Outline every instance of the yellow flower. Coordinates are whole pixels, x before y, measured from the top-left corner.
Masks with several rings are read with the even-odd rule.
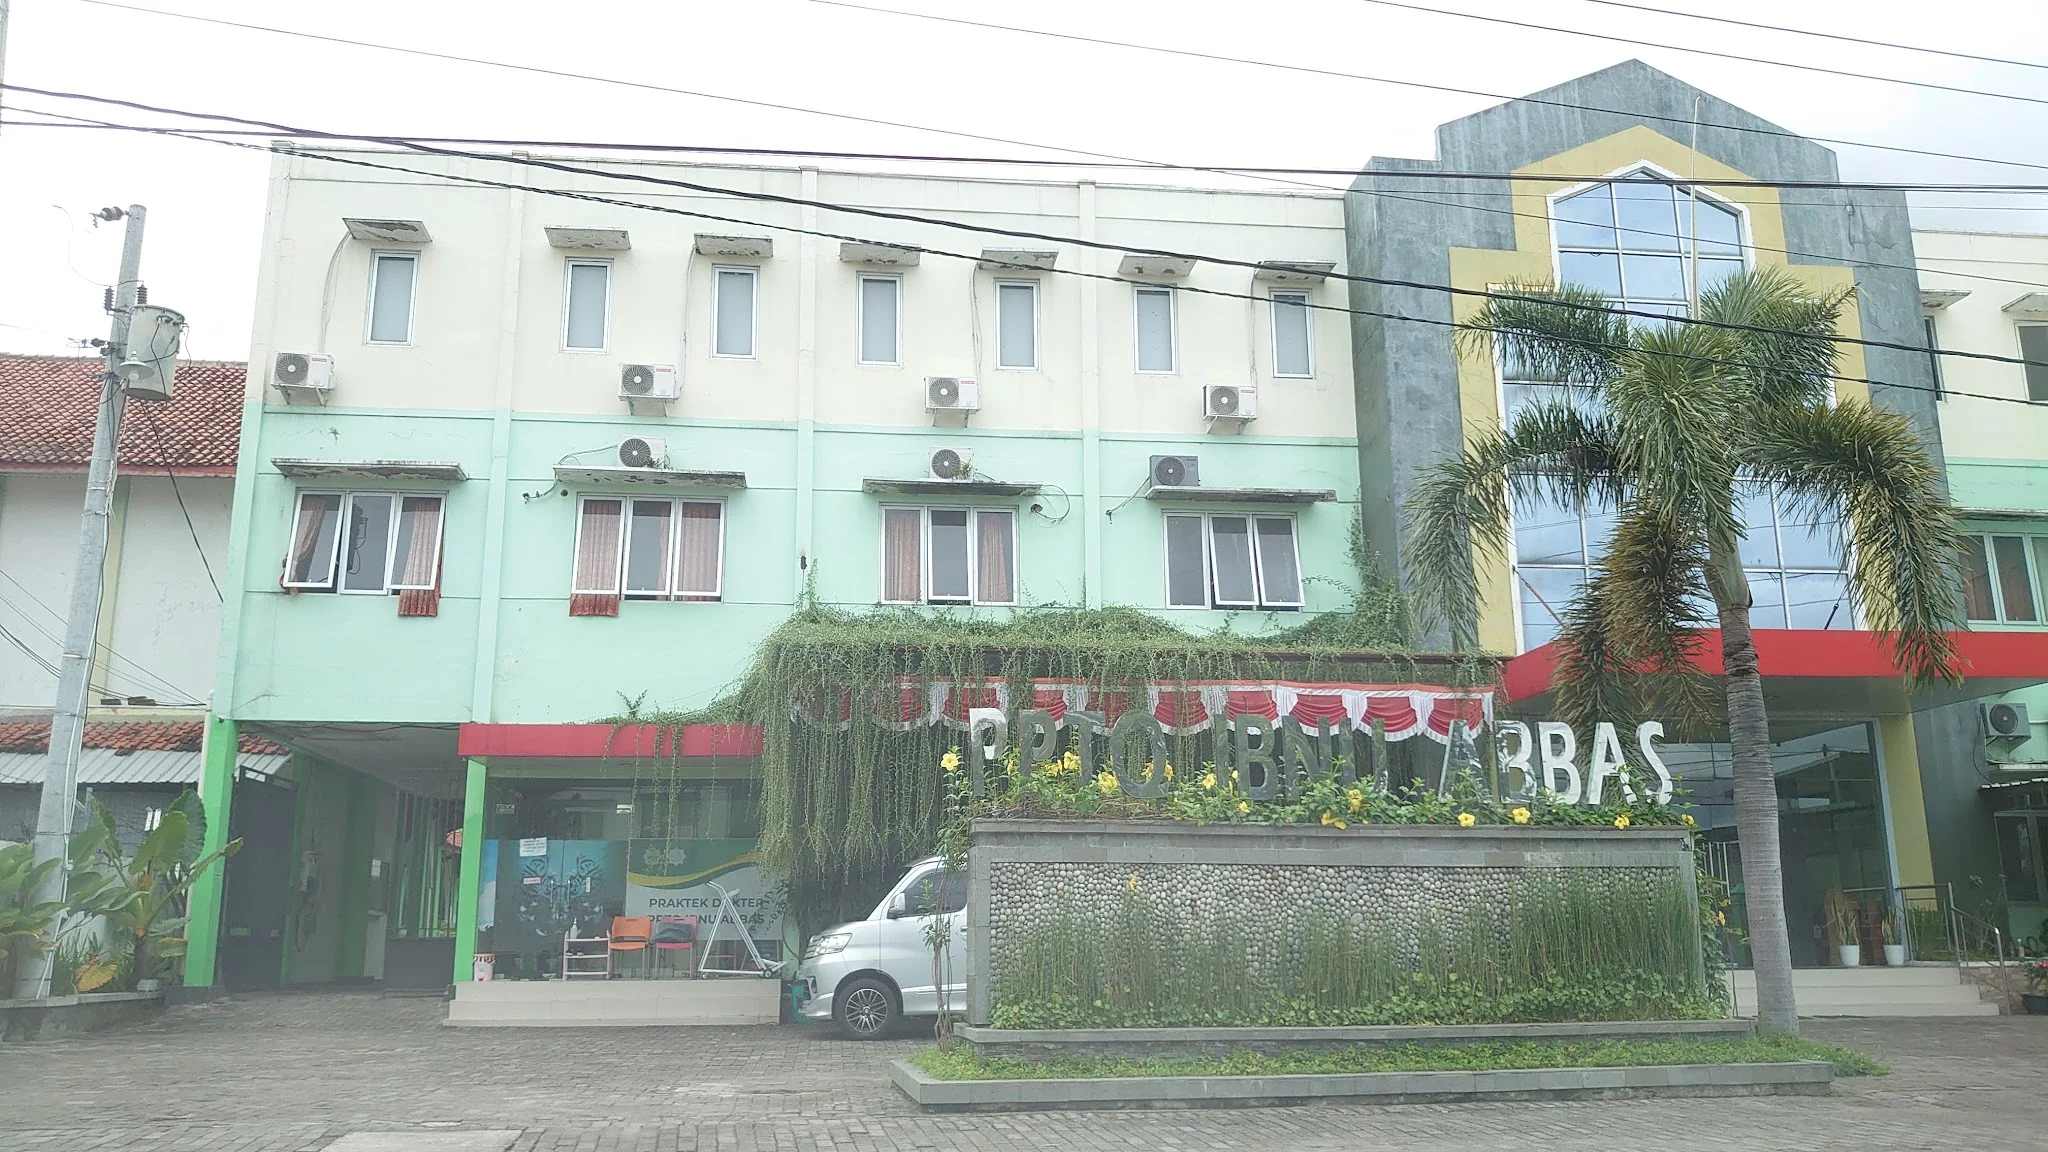
[[[1681,820],[1683,824],[1689,827],[1696,824],[1695,818],[1689,813],[1681,816]]]
[[[1240,801],[1237,806],[1237,811],[1241,814],[1248,814],[1250,810],[1248,802]]]
[[[1237,770],[1233,769],[1230,773],[1230,781],[1233,786],[1238,782],[1239,774]]]
[[[943,770],[949,773],[957,771],[963,761],[957,750],[949,750],[942,757],[940,762]]]
[[[1213,772],[1209,772],[1203,777],[1201,783],[1203,788],[1207,790],[1213,790],[1216,786],[1217,782],[1217,778]]]
[[[1080,758],[1076,752],[1069,749],[1060,760],[1049,764],[1047,770],[1048,775],[1058,776],[1064,774],[1078,775],[1081,768]]]
[[[1476,817],[1469,812],[1459,813],[1458,820],[1459,825],[1464,828],[1472,828],[1476,823]]]
[[[1716,911],[1715,918],[1718,925],[1725,926],[1727,922],[1725,912]]]
[[[1095,782],[1098,790],[1105,797],[1116,794],[1120,788],[1117,779],[1113,773],[1104,772],[1098,775]]]
[[[1172,763],[1168,762],[1164,766],[1164,775],[1165,779],[1171,781],[1174,777],[1174,769]]]
[[[1129,878],[1127,885],[1127,891],[1132,892],[1136,892],[1138,888],[1138,878],[1135,872]]]
[[[1364,802],[1364,796],[1360,790],[1353,789],[1347,792],[1349,811],[1354,814],[1359,812]]]
[[[1625,829],[1629,827],[1631,823],[1629,816],[1626,814],[1621,814],[1616,817],[1613,823],[1615,828],[1620,829]]]
[[[1322,813],[1320,822],[1324,826],[1329,826],[1334,824],[1336,821],[1333,811],[1326,810]]]
[[[1528,824],[1531,819],[1531,812],[1525,807],[1517,807],[1511,811],[1511,816],[1515,823],[1520,824]]]

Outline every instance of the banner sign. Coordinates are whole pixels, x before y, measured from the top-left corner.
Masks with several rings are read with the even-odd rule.
[[[754,839],[701,839],[676,841],[633,840],[624,896],[625,916],[697,916],[701,928],[708,928],[717,911],[718,897],[710,886],[714,882],[730,893],[751,937],[760,941],[782,941],[785,931],[785,908],[778,886],[759,869]]]

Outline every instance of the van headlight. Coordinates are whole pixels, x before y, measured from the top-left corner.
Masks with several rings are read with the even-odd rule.
[[[817,935],[810,940],[804,952],[805,959],[834,954],[843,951],[851,941],[851,933],[840,932]]]

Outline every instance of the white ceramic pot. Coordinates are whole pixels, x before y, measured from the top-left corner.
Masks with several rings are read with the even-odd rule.
[[[1852,944],[1838,945],[1840,965],[1846,967],[1860,966],[1860,945]]]
[[[160,981],[153,979],[142,979],[137,981],[136,990],[140,993],[155,993],[161,990]]]
[[[1883,948],[1885,966],[1895,967],[1904,966],[1906,962],[1906,948],[1904,944],[1885,944]]]

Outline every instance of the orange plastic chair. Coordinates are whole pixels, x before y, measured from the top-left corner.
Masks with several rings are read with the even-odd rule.
[[[641,952],[643,959],[643,971],[647,962],[647,951],[653,927],[653,918],[649,916],[634,917],[617,916],[612,919],[609,948],[612,953],[627,952]]]

